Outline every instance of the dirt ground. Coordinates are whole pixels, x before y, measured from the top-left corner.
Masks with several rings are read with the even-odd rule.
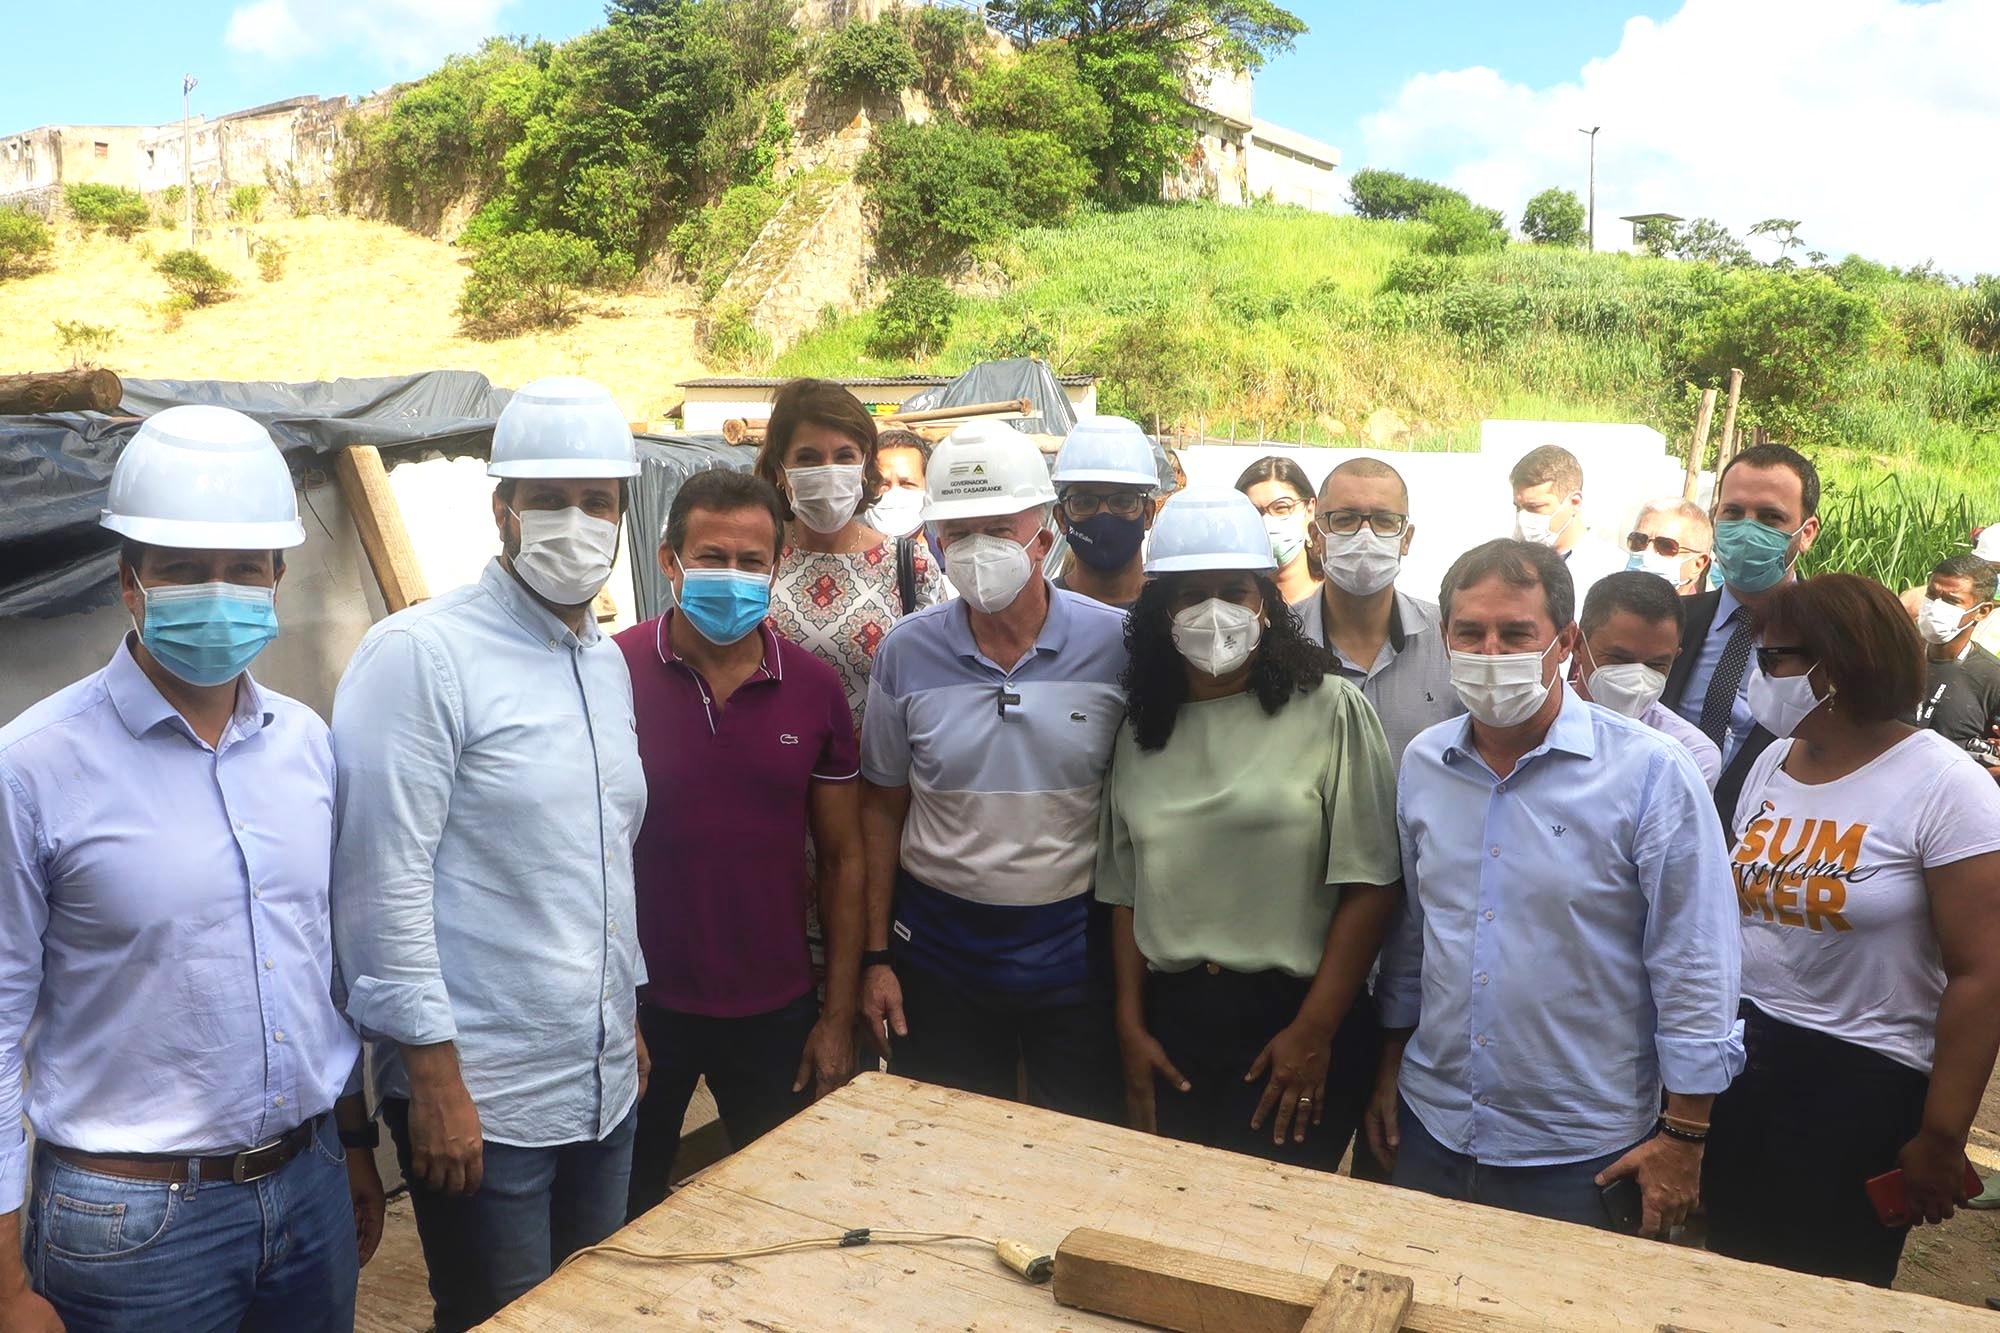
[[[233,299],[184,314],[178,329],[167,330],[157,308],[168,292],[153,266],[159,255],[185,242],[182,234],[155,229],[126,242],[63,230],[49,271],[0,283],[0,373],[60,369],[71,363],[54,328],[58,319],[109,327],[114,338],[97,362],[134,377],[315,380],[445,369],[476,369],[507,388],[548,374],[584,374],[607,385],[632,421],[659,422],[681,398],[674,382],[705,373],[691,342],[697,296],[686,287],[593,298],[585,315],[568,328],[487,342],[463,336],[454,313],[465,273],[461,250],[390,225],[347,217],[308,216],[239,226],[216,224],[201,251],[239,279]],[[283,277],[265,283],[246,251],[248,238],[277,240],[288,250]]]

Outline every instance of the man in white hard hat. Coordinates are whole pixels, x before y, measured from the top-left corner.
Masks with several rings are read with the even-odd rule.
[[[1142,548],[1156,510],[1151,500],[1158,488],[1152,443],[1136,423],[1116,416],[1081,417],[1066,435],[1052,475],[1057,497],[1056,517],[1075,559],[1072,569],[1054,584],[1120,610],[1129,610],[1143,588]]]
[[[1024,1062],[1031,1101],[1070,1113],[1109,1119],[1120,1110],[1120,1065],[1112,1022],[1107,943],[1091,897],[1100,793],[1123,708],[1123,615],[1100,603],[1053,587],[1037,572],[1054,541],[1049,526],[1055,494],[1033,442],[1002,424],[974,423],[956,430],[932,455],[925,520],[960,596],[903,619],[883,641],[874,662],[862,736],[868,924],[862,991],[863,1022],[897,1074],[1008,1098]]]
[[[495,428],[489,473],[499,479],[491,506],[503,549],[477,581],[376,624],[357,651],[336,694],[332,743],[341,770],[334,931],[353,1018],[371,1039],[376,1083],[412,1196],[440,1333],[473,1326],[546,1277],[567,1254],[607,1237],[624,1219],[634,1120],[647,1066],[635,1024],[635,988],[647,980],[634,926],[633,846],[646,803],[628,671],[616,644],[599,633],[589,605],[611,573],[628,479],[638,471],[632,436],[610,395],[590,381],[561,378],[535,381],[514,394]]]
[[[274,1327],[347,1331],[353,1324],[357,1271],[381,1236],[382,1196],[360,1092],[359,1041],[336,1005],[327,915],[336,782],[325,724],[306,706],[258,685],[248,667],[278,633],[276,601],[286,550],[304,542],[289,470],[266,431],[251,419],[223,408],[183,405],[148,418],[118,457],[101,523],[122,537],[118,586],[133,625],[103,669],[35,704],[0,732],[0,1329]],[[20,1128],[25,1064],[27,1114],[38,1139],[32,1158]]]

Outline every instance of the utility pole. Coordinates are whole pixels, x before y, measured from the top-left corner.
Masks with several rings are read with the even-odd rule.
[[[192,178],[192,140],[190,99],[191,93],[198,81],[192,74],[185,74],[183,79],[184,179],[184,206],[186,210],[189,249],[195,248],[195,205]]]
[[[1595,138],[1602,126],[1593,126],[1587,130],[1579,128],[1578,132],[1586,135],[1589,141],[1588,233],[1589,250],[1594,253],[1595,245],[1595,173],[1594,169],[1595,151]]]

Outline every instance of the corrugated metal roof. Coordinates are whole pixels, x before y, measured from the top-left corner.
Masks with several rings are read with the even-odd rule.
[[[835,383],[852,388],[877,387],[924,387],[948,384],[954,377],[940,375],[908,374],[884,376],[832,377]],[[724,388],[775,388],[790,381],[784,377],[709,376],[677,382],[676,387],[717,389]],[[1082,386],[1095,383],[1097,376],[1084,374],[1063,374],[1056,377],[1060,384]]]

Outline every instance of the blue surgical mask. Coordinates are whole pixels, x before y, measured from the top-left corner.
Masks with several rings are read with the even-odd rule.
[[[149,588],[139,584],[144,597],[144,615],[140,638],[155,660],[180,679],[195,686],[218,686],[236,679],[278,634],[273,588],[224,582],[189,585],[162,585]]]
[[[1726,519],[1715,524],[1713,556],[1725,582],[1735,589],[1753,594],[1762,593],[1782,582],[1791,566],[1791,541],[1803,527],[1792,532],[1775,529],[1751,519]]]
[[[769,614],[770,580],[768,575],[731,569],[684,568],[682,584],[675,597],[676,606],[700,635],[718,647],[736,643],[755,630]]]
[[[1080,562],[1099,572],[1110,573],[1125,569],[1139,552],[1145,533],[1143,517],[1121,518],[1104,510],[1084,520],[1070,522],[1067,531],[1068,542]]]

